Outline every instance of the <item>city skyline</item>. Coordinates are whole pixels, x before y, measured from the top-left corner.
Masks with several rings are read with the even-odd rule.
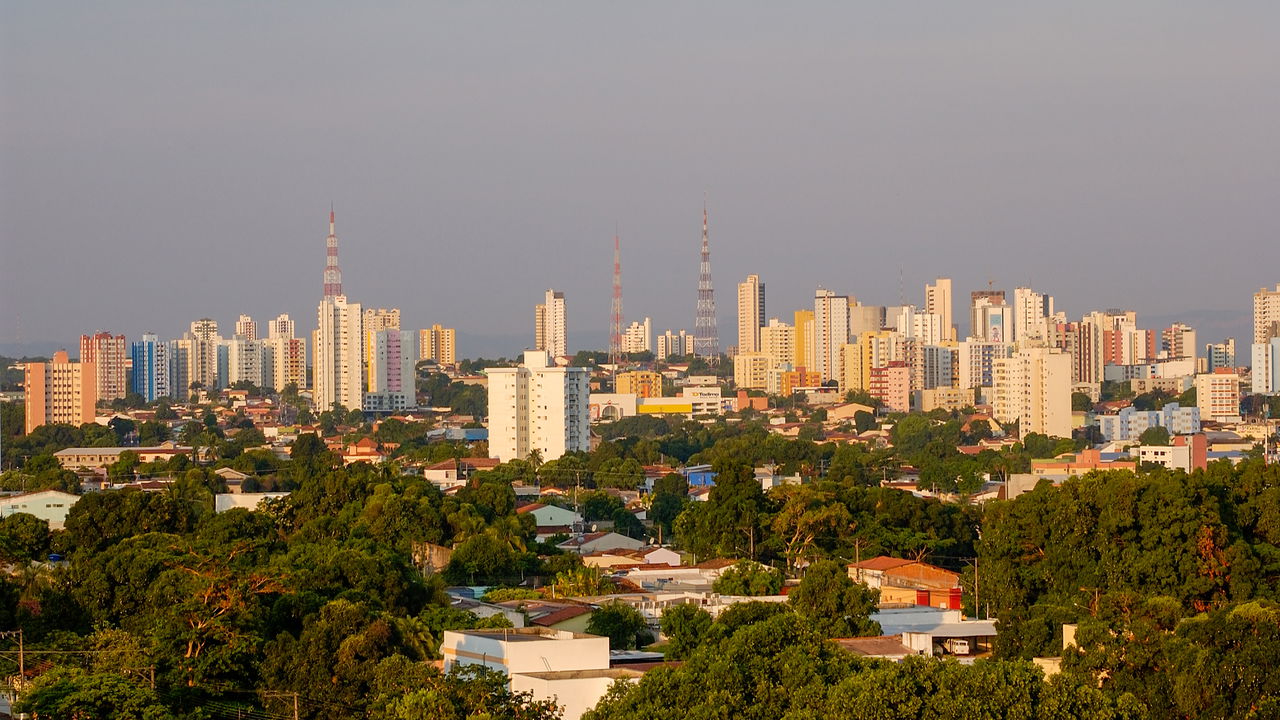
[[[1249,292],[1273,284],[1277,153],[1272,121],[1280,112],[1280,9],[1260,5],[1207,9],[1138,2],[1121,7],[1008,9],[990,2],[960,8],[834,7],[823,24],[784,8],[690,7],[679,22],[634,8],[545,9],[391,8],[353,16],[339,6],[284,5],[262,10],[251,24],[233,10],[138,3],[119,8],[7,7],[0,45],[0,210],[6,218],[0,284],[0,345],[70,346],[85,331],[174,336],[195,317],[312,317],[324,211],[336,203],[347,292],[369,306],[401,307],[410,324],[458,327],[464,356],[527,345],[527,308],[546,287],[564,288],[574,316],[569,345],[605,348],[610,324],[610,242],[617,224],[628,240],[626,322],[648,315],[657,329],[695,329],[699,195],[710,193],[716,276],[723,291],[753,272],[769,285],[776,316],[808,305],[817,284],[874,304],[923,303],[921,288],[936,276],[952,277],[958,298],[970,289],[1027,285],[1054,296],[1072,318],[1094,308],[1127,307],[1157,325],[1183,319],[1209,339],[1247,336]],[[163,20],[168,32],[133,32],[127,45],[102,28],[146,28]],[[337,34],[345,52],[324,53],[313,38]],[[717,325],[734,326],[722,294]]]

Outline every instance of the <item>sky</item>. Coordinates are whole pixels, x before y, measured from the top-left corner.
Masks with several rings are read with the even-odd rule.
[[[703,202],[707,202],[721,346],[736,344],[736,283],[756,272],[767,285],[767,314],[787,318],[822,286],[873,304],[923,303],[923,285],[938,275],[953,277],[962,334],[969,290],[1026,286],[1051,294],[1072,319],[1096,308],[1134,308],[1144,328],[1183,319],[1198,327],[1201,343],[1249,335],[1252,292],[1280,283],[1280,6],[1270,1],[997,2],[344,3],[312,2],[0,3],[0,349],[75,344],[83,331],[179,336],[197,317],[217,318],[227,334],[241,312],[263,321],[287,311],[305,333],[315,328],[330,204],[336,210],[345,292],[366,307],[400,307],[406,329],[441,324],[458,328],[460,356],[509,354],[532,342],[533,308],[549,287],[565,291],[571,349],[607,345],[614,231],[622,237],[624,316],[628,322],[650,316],[656,330],[693,328]]]

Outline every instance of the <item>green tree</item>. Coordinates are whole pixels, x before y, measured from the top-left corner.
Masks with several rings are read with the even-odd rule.
[[[688,658],[709,634],[713,623],[711,615],[705,610],[691,603],[683,603],[665,608],[661,617],[661,629],[668,642],[664,656],[670,660],[682,660]]]
[[[876,608],[880,593],[860,583],[854,583],[843,565],[835,561],[823,560],[810,565],[799,586],[790,593],[789,602],[793,609],[820,633],[828,637],[845,637],[880,634],[880,624],[870,619],[870,615]]]
[[[1158,425],[1150,426],[1140,434],[1138,440],[1141,445],[1156,446],[1166,446],[1170,444],[1170,434],[1166,427]]]
[[[587,633],[608,637],[610,642],[610,649],[618,650],[631,649],[648,644],[652,639],[645,620],[639,611],[629,605],[616,601],[602,605],[592,613],[586,628]]]
[[[22,695],[14,710],[42,718],[111,718],[115,720],[169,720],[176,717],[158,698],[155,692],[144,685],[113,673],[90,673],[74,667],[58,667],[40,675]]]
[[[714,592],[726,595],[753,596],[776,595],[781,589],[783,582],[783,574],[777,570],[753,561],[742,560],[723,572],[713,585]]]
[[[16,513],[0,519],[0,559],[7,562],[20,563],[44,558],[50,550],[51,536],[47,521],[37,518],[29,513]]]
[[[1089,411],[1093,409],[1093,402],[1091,398],[1087,393],[1073,392],[1071,396],[1072,411]]]

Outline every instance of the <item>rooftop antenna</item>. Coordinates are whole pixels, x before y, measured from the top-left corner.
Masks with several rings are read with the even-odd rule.
[[[615,385],[618,371],[622,362],[622,317],[622,299],[620,253],[620,238],[617,227],[615,225],[614,248],[613,283],[613,292],[611,314],[610,345],[610,361],[614,367]]]

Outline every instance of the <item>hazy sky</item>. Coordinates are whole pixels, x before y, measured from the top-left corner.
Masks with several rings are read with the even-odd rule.
[[[241,311],[262,321],[288,311],[308,333],[315,325],[330,201],[336,207],[346,293],[367,306],[400,307],[406,328],[441,322],[469,335],[508,336],[498,349],[532,338],[532,308],[549,286],[566,291],[572,345],[604,346],[608,328],[614,227],[622,230],[625,318],[653,317],[655,328],[693,328],[703,193],[708,193],[722,347],[736,342],[735,284],[751,272],[763,276],[770,316],[809,306],[818,284],[874,304],[921,303],[923,283],[942,273],[955,278],[958,324],[968,330],[962,305],[970,289],[1031,284],[1075,317],[1093,308],[1133,307],[1144,325],[1184,317],[1201,327],[1201,343],[1247,330],[1253,290],[1280,282],[1280,4],[1273,1],[975,2],[656,3],[4,2],[0,11],[0,344],[74,341],[94,329],[176,336],[196,317],[214,316],[227,330]],[[479,341],[462,355],[495,351]]]

